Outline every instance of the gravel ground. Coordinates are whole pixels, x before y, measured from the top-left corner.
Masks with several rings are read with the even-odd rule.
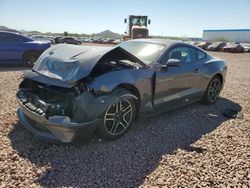
[[[15,96],[20,80],[21,68],[0,68],[0,179],[0,187],[101,187],[159,187],[163,186],[172,187],[250,187],[250,68],[250,54],[235,54],[213,53],[212,54],[228,61],[228,71],[226,84],[220,98],[215,105],[208,106],[198,103],[163,114],[145,119],[138,119],[130,131],[121,139],[111,142],[102,141],[98,137],[85,142],[68,145],[55,145],[39,141],[18,124],[18,120],[15,112],[17,107]],[[222,116],[222,112],[226,107],[242,108],[244,113],[244,119],[228,119]]]

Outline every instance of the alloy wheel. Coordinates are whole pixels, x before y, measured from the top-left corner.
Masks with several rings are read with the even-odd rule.
[[[219,79],[215,79],[211,82],[208,92],[208,96],[210,101],[213,102],[218,98],[221,88],[221,83]]]
[[[104,125],[106,129],[110,135],[118,135],[124,132],[129,126],[132,120],[133,112],[133,108],[131,102],[128,100],[122,100],[110,106],[109,107],[106,112],[104,116]]]
[[[27,55],[27,64],[31,66],[34,65],[37,59],[37,56],[35,54],[31,53]]]

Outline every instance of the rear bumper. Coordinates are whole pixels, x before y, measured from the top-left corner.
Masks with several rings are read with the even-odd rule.
[[[85,139],[87,139],[91,137],[98,126],[102,121],[102,119],[97,118],[94,120],[89,122],[79,123],[74,123],[70,121],[69,117],[65,116],[57,116],[49,117],[47,120],[46,117],[39,115],[28,109],[18,100],[20,105],[20,107],[17,111],[20,123],[29,131],[36,136],[41,139],[43,139],[56,142],[60,141],[61,142],[67,143],[71,142],[77,138],[79,137]]]

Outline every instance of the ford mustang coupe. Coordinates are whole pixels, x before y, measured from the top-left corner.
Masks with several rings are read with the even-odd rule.
[[[33,69],[24,72],[24,78],[19,87],[17,98],[20,105],[18,112],[20,123],[36,136],[54,141],[71,142],[77,138],[90,138],[94,133],[98,133],[105,139],[112,140],[120,137],[126,133],[137,115],[145,116],[163,112],[201,100],[210,105],[216,101],[225,82],[227,67],[225,62],[214,58],[201,49],[189,44],[176,41],[156,39],[138,39],[124,42],[114,47],[103,47],[67,45],[63,44],[54,46],[45,51],[39,58]]]

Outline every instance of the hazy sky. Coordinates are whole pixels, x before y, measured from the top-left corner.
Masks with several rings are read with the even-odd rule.
[[[0,24],[15,29],[36,30],[44,32],[62,32],[66,31],[71,32],[86,33],[90,34],[99,32],[108,29],[112,30],[113,32],[124,33],[126,26],[123,21],[129,14],[140,15],[148,15],[152,22],[149,28],[150,34],[155,35],[201,37],[203,29],[250,29],[250,0],[109,0],[103,1],[99,0],[0,0]]]

